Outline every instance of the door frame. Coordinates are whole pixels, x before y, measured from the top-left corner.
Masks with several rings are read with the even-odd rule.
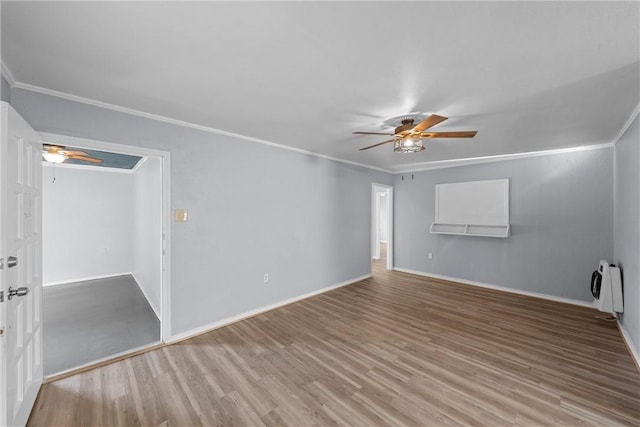
[[[158,158],[161,162],[162,174],[162,232],[162,261],[161,305],[160,309],[161,315],[161,332],[160,341],[164,343],[169,342],[171,335],[171,270],[171,239],[170,164],[170,153],[166,151],[93,140],[43,132],[38,132],[43,140],[51,143],[81,148],[106,151],[116,153]],[[138,348],[131,351],[141,350]]]
[[[376,248],[378,241],[378,200],[377,193],[386,193],[388,211],[387,236],[388,236],[387,247],[386,270],[393,270],[393,251],[394,247],[393,224],[393,186],[376,183],[372,183],[371,194],[371,259],[375,258],[376,253],[379,259],[379,247]]]

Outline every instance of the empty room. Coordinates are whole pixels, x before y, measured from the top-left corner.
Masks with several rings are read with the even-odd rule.
[[[640,416],[640,3],[636,1],[551,2],[415,1],[114,2],[0,1],[1,82],[0,173],[0,426],[272,426],[342,425],[347,426],[639,426]],[[109,163],[119,157],[135,159],[125,168]],[[141,332],[150,314],[150,335]]]

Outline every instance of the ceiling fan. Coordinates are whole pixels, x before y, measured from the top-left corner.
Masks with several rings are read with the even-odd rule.
[[[428,129],[448,119],[446,117],[434,114],[427,117],[415,126],[413,117],[406,117],[401,120],[401,125],[395,128],[394,133],[368,132],[357,131],[352,134],[375,135],[385,135],[394,136],[394,138],[369,146],[359,149],[362,151],[392,142],[394,142],[394,151],[402,153],[417,152],[424,150],[425,148],[422,143],[422,138],[472,138],[476,135],[477,131],[432,132],[424,132]]]
[[[103,160],[89,156],[86,152],[74,150],[73,151],[65,150],[65,146],[43,143],[43,157],[47,162],[54,163],[61,163],[68,159],[84,161],[97,164],[103,162]]]

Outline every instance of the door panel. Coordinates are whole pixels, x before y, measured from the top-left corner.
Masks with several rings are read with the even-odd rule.
[[[41,153],[42,147],[39,135],[7,104],[2,101],[2,119],[0,153],[0,258],[4,258],[3,267],[0,271],[0,290],[3,294],[3,300],[0,304],[0,328],[3,332],[0,337],[0,425],[25,425],[34,403],[42,381],[42,347],[41,300],[42,296],[41,253],[42,244],[41,227]],[[14,290],[25,287],[29,290],[25,295],[11,295]],[[8,260],[11,255],[17,259],[17,265],[9,267]]]

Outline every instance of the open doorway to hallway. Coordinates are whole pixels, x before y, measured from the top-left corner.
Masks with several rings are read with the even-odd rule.
[[[372,216],[371,243],[372,275],[377,271],[393,270],[393,187],[374,183],[372,186]]]

